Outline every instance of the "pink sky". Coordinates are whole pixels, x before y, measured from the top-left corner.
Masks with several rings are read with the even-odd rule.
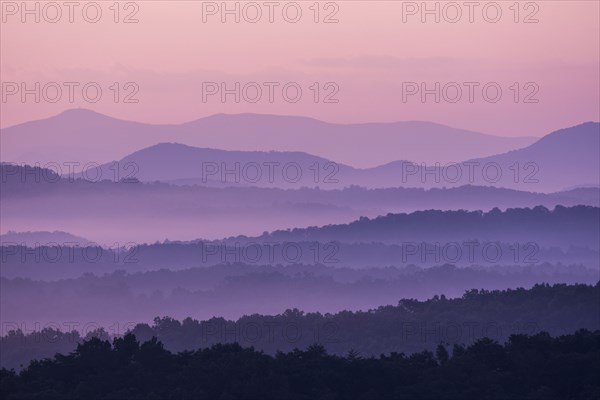
[[[319,19],[334,11],[339,23],[314,23],[313,1],[299,3],[303,13],[299,23],[287,23],[282,16],[283,1],[275,10],[273,23],[268,22],[267,8],[262,6],[263,17],[260,23],[234,22],[221,23],[219,15],[208,16],[206,24],[202,22],[203,1],[136,1],[138,23],[126,24],[113,22],[112,1],[99,2],[104,13],[98,23],[85,22],[79,8],[75,10],[74,23],[69,23],[66,7],[60,21],[35,23],[32,16],[22,24],[20,10],[14,15],[10,3],[21,7],[21,2],[2,1],[1,49],[1,82],[25,82],[32,88],[34,83],[97,82],[103,89],[102,99],[94,104],[86,102],[76,90],[74,103],[69,103],[66,90],[56,104],[42,100],[37,104],[30,95],[23,104],[18,94],[2,100],[1,126],[6,127],[30,120],[48,117],[69,108],[84,107],[116,117],[153,123],[178,123],[217,113],[251,112],[310,116],[331,122],[363,122],[413,120],[426,120],[498,135],[542,135],[558,128],[600,118],[599,79],[600,54],[599,1],[539,1],[527,7],[522,1],[517,24],[511,1],[499,1],[503,14],[498,23],[486,22],[481,9],[490,2],[480,2],[474,13],[474,23],[468,21],[468,9],[462,5],[463,16],[457,23],[420,21],[420,14],[410,16],[403,22],[403,2],[377,1],[342,1],[326,7],[322,1]],[[266,100],[266,91],[257,103],[227,101],[223,104],[216,95],[202,102],[202,83],[208,81],[233,83],[296,82],[303,88],[303,98],[296,103],[286,102],[276,90],[273,103]],[[473,103],[468,102],[466,88],[461,101],[435,103],[431,95],[424,104],[414,95],[403,102],[402,82],[425,82],[433,88],[434,83],[495,82],[503,89],[502,99],[496,103],[487,103],[477,89]],[[115,103],[109,88],[113,82],[135,82],[139,87],[138,104]],[[339,88],[335,104],[315,103],[310,87],[313,82],[335,82]],[[519,82],[521,99],[535,86],[523,87],[528,82],[536,83],[538,103],[514,103],[511,85]],[[120,20],[135,9],[121,2]],[[524,18],[534,12],[538,23],[523,23]],[[494,10],[488,10],[487,18],[494,16]]]

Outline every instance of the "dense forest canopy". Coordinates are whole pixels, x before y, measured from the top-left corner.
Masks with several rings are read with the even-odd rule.
[[[250,314],[236,320],[215,317],[199,321],[191,318],[179,320],[169,317],[156,317],[153,324],[133,323],[100,327],[98,323],[78,324],[72,319],[67,325],[50,324],[33,332],[35,325],[27,325],[25,331],[17,324],[3,324],[8,331],[0,340],[0,366],[17,369],[28,365],[31,360],[51,357],[56,353],[67,353],[74,350],[82,340],[97,337],[105,340],[129,330],[142,342],[157,337],[168,350],[176,352],[196,350],[220,343],[239,343],[245,347],[254,347],[269,354],[275,354],[279,351],[291,351],[295,348],[304,349],[315,343],[322,345],[332,354],[343,355],[352,349],[365,356],[376,356],[382,353],[403,352],[408,354],[425,350],[433,351],[439,343],[467,345],[485,337],[502,342],[508,339],[511,334],[533,334],[544,331],[554,335],[569,334],[581,328],[592,330],[600,330],[600,282],[595,285],[536,285],[530,289],[486,290],[469,290],[460,297],[452,299],[437,295],[425,301],[402,299],[395,305],[383,306],[363,311],[344,311],[333,314],[301,311],[293,308],[277,315]]]
[[[434,352],[424,351],[410,355],[394,352],[376,357],[365,357],[351,349],[343,356],[330,355],[321,345],[312,345],[305,350],[295,350],[270,356],[250,348],[244,348],[237,344],[219,344],[203,349],[172,354],[155,337],[141,344],[132,333],[110,341],[93,338],[81,344],[70,355],[57,355],[53,358],[34,362],[19,374],[5,369],[0,369],[0,393],[4,399],[38,398],[51,399],[346,399],[456,399],[461,398],[512,399],[562,399],[585,400],[600,397],[600,384],[597,378],[600,373],[600,331],[579,330],[573,334],[553,338],[544,332],[534,335],[512,335],[504,345],[488,338],[483,338],[468,346],[439,344]]]

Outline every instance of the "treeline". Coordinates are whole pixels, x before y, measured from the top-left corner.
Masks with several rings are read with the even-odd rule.
[[[202,321],[217,316],[230,320],[236,320],[245,315],[279,315],[289,309],[298,309],[308,313],[336,314],[340,312],[374,309],[382,305],[396,305],[401,298],[425,300],[436,295],[444,295],[448,298],[461,297],[465,291],[474,288],[496,290],[508,288],[531,287],[540,281],[550,284],[597,284],[598,272],[575,266],[571,267],[547,265],[482,269],[470,268],[458,268],[448,265],[425,269],[407,267],[402,269],[386,268],[361,271],[313,266],[252,266],[236,264],[176,271],[163,270],[136,274],[117,272],[100,277],[89,274],[76,279],[65,279],[51,282],[0,278],[0,290],[2,297],[0,304],[0,315],[5,333],[10,329],[37,330],[55,323],[62,329],[73,329],[63,323],[72,321],[79,324],[78,329],[92,323],[103,327],[120,326],[119,333],[123,333],[123,324],[150,322],[157,316],[168,316],[180,320],[191,317]],[[574,315],[566,314],[563,322],[571,328],[591,327],[568,322],[580,311],[567,293],[555,295],[575,311]],[[541,315],[535,314],[531,317],[538,322],[550,323]],[[515,306],[515,315],[526,315],[524,310]],[[581,308],[582,312],[593,306],[593,301]],[[540,305],[531,304],[536,310],[545,311]],[[490,314],[490,319],[499,318],[497,314]],[[449,301],[449,308],[459,305]]]
[[[391,243],[439,241],[445,243],[468,240],[486,239],[508,243],[524,243],[533,242],[546,246],[586,245],[597,249],[600,242],[600,208],[582,205],[567,207],[557,205],[553,210],[540,206],[530,208],[510,208],[503,211],[496,207],[488,212],[459,210],[454,211],[426,210],[409,213],[388,214],[374,218],[363,217],[348,224],[334,224],[321,227],[296,228],[265,233],[260,238],[265,241],[292,241],[297,240],[326,242],[335,241],[350,243],[373,242]]]
[[[502,230],[517,227],[524,231],[525,241],[536,241],[530,235],[546,228],[575,228],[578,223],[593,233],[598,226],[600,193],[597,188],[583,188],[548,194],[470,185],[446,189],[424,189],[397,187],[375,189],[353,186],[332,190],[322,190],[311,186],[288,190],[251,187],[216,188],[204,186],[178,186],[158,181],[143,183],[133,179],[89,181],[81,178],[63,177],[48,169],[0,163],[1,199],[14,210],[26,217],[34,213],[31,207],[46,204],[43,211],[52,209],[52,216],[84,216],[91,211],[110,217],[177,215],[196,216],[222,209],[239,212],[250,209],[273,208],[290,213],[303,211],[326,212],[330,218],[319,221],[316,225],[332,224],[339,220],[348,221],[350,217],[387,215],[376,218],[367,226],[364,219],[348,225],[333,225],[316,233],[313,228],[306,231],[311,240],[327,242],[334,240],[371,242],[387,238],[396,243],[402,241],[453,240],[441,227],[447,227],[454,233],[460,233],[461,241],[488,237],[480,233],[498,233]],[[59,206],[66,199],[79,199],[64,211]],[[301,236],[285,234],[285,240],[307,240]],[[506,239],[497,237],[488,238],[512,243],[514,236]],[[118,209],[106,208],[104,203],[119,204]],[[26,196],[28,207],[18,207]],[[597,246],[597,234],[588,241]],[[496,224],[497,231],[485,229],[491,224]],[[457,211],[432,211],[439,210],[473,210],[468,213]],[[288,226],[307,226],[307,220],[298,224]],[[568,238],[560,229],[556,233]],[[280,231],[270,239],[282,236]],[[463,236],[463,229],[472,235]],[[337,214],[345,218],[331,218]],[[591,220],[584,218],[594,213]],[[548,210],[556,208],[549,216]],[[475,210],[491,210],[484,213]],[[40,213],[47,218],[48,214]]]
[[[344,356],[328,354],[323,346],[313,345],[304,350],[296,350],[271,356],[237,344],[217,345],[204,349],[173,354],[154,338],[141,344],[132,333],[110,341],[94,338],[81,344],[70,354],[33,362],[20,374],[4,369],[0,370],[0,396],[6,400],[27,398],[60,399],[346,399],[464,399],[468,398],[503,399],[562,399],[585,400],[600,397],[600,331],[580,330],[573,334],[554,338],[544,332],[534,335],[512,335],[504,346],[488,338],[483,338],[468,346],[439,344],[434,352],[423,351],[409,356],[396,352],[376,357],[365,357],[352,349]]]
[[[50,241],[37,244],[25,245],[15,241],[4,241],[0,247],[0,258],[3,264],[2,276],[9,278],[20,277],[36,279],[47,279],[76,278],[85,273],[103,274],[124,268],[129,272],[150,271],[165,268],[173,270],[230,263],[242,263],[251,266],[269,265],[318,264],[331,267],[363,269],[381,267],[415,265],[423,268],[449,263],[460,267],[479,266],[531,266],[546,263],[569,265],[580,264],[595,272],[600,271],[600,252],[592,247],[585,246],[545,247],[537,242],[505,243],[494,241],[469,240],[446,242],[405,242],[398,244],[388,244],[372,242],[357,243],[302,241],[283,241],[279,242],[254,238],[235,238],[221,241],[166,242],[150,244],[123,243],[104,248],[95,243],[55,242]]]
[[[403,299],[394,306],[383,306],[365,311],[343,311],[331,314],[291,309],[276,315],[249,314],[236,320],[215,317],[202,320],[189,318],[156,317],[153,324],[139,323],[117,325],[113,322],[104,324],[105,330],[94,329],[103,324],[87,324],[96,310],[69,318],[55,319],[41,331],[25,332],[16,325],[0,340],[0,366],[17,369],[28,364],[30,360],[51,357],[56,353],[72,351],[83,338],[74,329],[80,329],[88,339],[93,336],[108,339],[112,335],[132,331],[142,342],[157,337],[168,350],[176,352],[204,348],[220,343],[238,343],[246,347],[252,346],[269,354],[306,348],[315,342],[323,345],[331,354],[343,355],[351,348],[367,357],[394,352],[414,353],[425,349],[433,351],[439,342],[468,345],[485,336],[503,342],[512,334],[532,334],[542,331],[555,335],[571,333],[581,328],[600,330],[600,282],[595,285],[536,285],[530,289],[498,290],[469,290],[461,297],[452,299],[437,295],[426,301]],[[130,303],[116,301],[110,304],[97,304],[115,315],[120,309],[132,307]],[[193,308],[202,306],[200,301],[176,312],[195,315]],[[155,310],[153,299],[147,299],[146,309]],[[253,307],[257,306],[249,292],[245,300]],[[325,302],[327,297],[317,297],[316,302]],[[26,325],[30,331],[35,327],[32,322]],[[60,324],[56,321],[69,321],[70,325]],[[83,313],[88,307],[79,304]],[[140,308],[139,315],[137,321],[143,320]],[[72,303],[79,301],[73,296]],[[4,323],[5,330],[11,326]],[[81,321],[77,326],[73,321]]]

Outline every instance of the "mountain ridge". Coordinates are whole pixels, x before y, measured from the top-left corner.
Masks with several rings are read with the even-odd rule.
[[[569,187],[600,186],[600,156],[593,150],[600,147],[600,124],[589,122],[553,132],[527,147],[496,155],[450,164],[423,165],[406,160],[397,160],[371,168],[358,168],[302,151],[244,151],[197,147],[182,143],[162,142],[136,151],[119,160],[99,166],[106,173],[113,168],[116,161],[121,167],[132,162],[137,166],[140,180],[205,185],[209,179],[216,180],[213,184],[227,186],[240,183],[260,187],[296,188],[304,186],[328,189],[342,188],[354,185],[370,188],[405,187],[439,188],[469,185],[502,187],[528,191],[550,193],[564,190]],[[298,181],[287,176],[290,170],[298,170],[300,175]],[[461,174],[461,179],[455,180],[450,175],[457,172]],[[494,179],[494,174],[499,174],[498,179]]]
[[[229,150],[257,150],[302,151],[357,167],[364,168],[399,159],[411,159],[411,161],[444,160],[449,156],[447,150],[451,145],[454,150],[453,159],[464,159],[490,155],[527,145],[535,141],[534,137],[503,137],[456,128],[432,122],[412,121],[348,124],[326,122],[309,117],[243,113],[239,114],[217,114],[178,124],[149,124],[115,118],[87,109],[71,109],[54,116],[8,127],[0,130],[3,146],[0,150],[3,161],[33,163],[73,161],[73,153],[83,162],[103,163],[109,160],[119,159],[136,150],[164,141],[174,141],[198,147],[211,147]]]

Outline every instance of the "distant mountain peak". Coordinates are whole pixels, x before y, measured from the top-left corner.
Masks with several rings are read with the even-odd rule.
[[[71,109],[67,109],[57,115],[75,115],[79,114],[92,115],[97,115],[108,116],[87,108],[73,108]]]

